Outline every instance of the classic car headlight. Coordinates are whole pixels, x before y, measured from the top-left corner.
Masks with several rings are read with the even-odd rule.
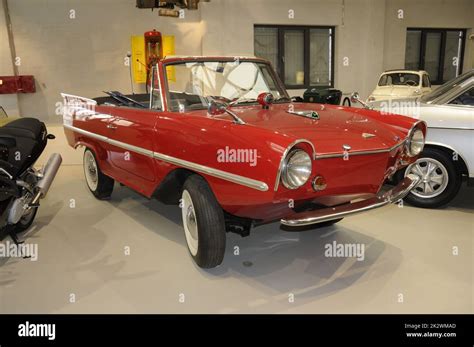
[[[303,150],[299,149],[295,149],[290,151],[286,158],[282,169],[281,178],[283,184],[286,188],[291,189],[295,189],[300,187],[306,183],[309,178],[311,174],[312,168],[312,163],[311,158],[309,154]]]
[[[417,155],[421,153],[424,147],[425,138],[422,130],[418,128],[417,128],[413,131],[411,131],[411,135],[408,139],[407,145],[407,149],[408,155],[412,157]]]

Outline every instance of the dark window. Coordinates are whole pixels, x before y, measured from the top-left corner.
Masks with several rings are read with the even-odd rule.
[[[462,29],[421,29],[409,28],[407,30],[405,60],[405,68],[415,70],[425,70],[429,73],[432,84],[441,84],[456,77],[462,73],[462,63],[464,50],[466,30]]]
[[[308,88],[311,86],[333,86],[334,82],[334,27],[294,26],[282,26],[256,25],[254,29],[254,51],[255,56],[269,60],[276,70],[286,87],[291,88]]]
[[[469,106],[474,106],[474,87],[468,90],[460,95],[450,102],[452,104],[462,105]]]
[[[401,86],[407,85],[410,86],[418,86],[420,82],[420,78],[418,74],[406,73],[388,73],[390,74],[385,74],[380,78],[378,86],[390,86],[394,85]]]

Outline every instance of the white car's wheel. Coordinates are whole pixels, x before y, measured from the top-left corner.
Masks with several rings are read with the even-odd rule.
[[[207,183],[201,176],[195,175],[188,177],[183,187],[181,202],[183,226],[189,252],[197,265],[203,268],[212,268],[218,266],[224,258],[226,238],[224,213]]]
[[[456,195],[460,188],[462,179],[461,174],[450,156],[444,152],[436,149],[426,148],[422,153],[419,159],[414,163],[408,166],[404,174],[405,178],[409,174],[415,174],[421,178],[419,183],[407,196],[404,200],[415,206],[429,208],[435,208],[449,203]]]
[[[96,158],[94,154],[90,149],[86,148],[84,152],[83,163],[84,173],[87,185],[89,189],[93,194],[97,198],[102,200],[110,198],[110,196],[113,190],[114,183],[113,179],[103,174],[98,166]]]

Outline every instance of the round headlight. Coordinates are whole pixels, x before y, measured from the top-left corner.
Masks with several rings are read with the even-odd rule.
[[[417,155],[421,153],[424,147],[424,141],[425,141],[423,133],[421,129],[415,129],[417,130],[413,131],[411,136],[408,140],[408,155],[412,157]]]
[[[309,178],[311,174],[312,169],[312,165],[311,158],[309,154],[303,150],[295,149],[290,152],[285,160],[281,176],[282,182],[285,187],[289,189],[295,189],[300,187],[306,183]]]

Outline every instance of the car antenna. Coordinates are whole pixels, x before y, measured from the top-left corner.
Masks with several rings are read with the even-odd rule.
[[[130,61],[131,56],[132,56],[130,51],[127,52],[127,56],[129,63],[129,69],[130,79],[132,95],[134,95],[134,91],[132,75],[132,68],[131,59]]]

